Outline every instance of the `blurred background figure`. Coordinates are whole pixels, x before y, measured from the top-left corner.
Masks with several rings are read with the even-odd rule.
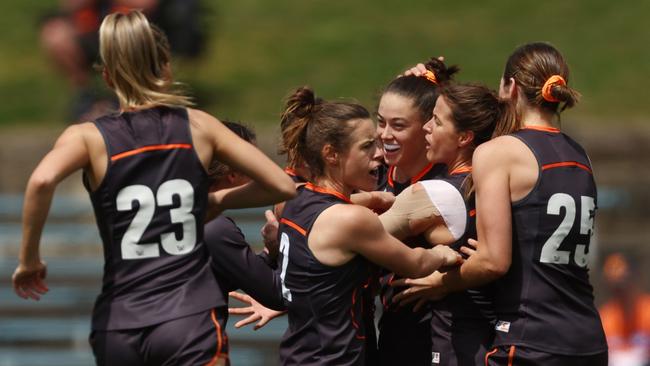
[[[613,366],[625,366],[650,365],[650,293],[644,292],[641,288],[638,268],[631,256],[620,253],[613,253],[605,259],[603,269],[603,276],[610,293],[610,298],[599,309],[609,348],[609,364]]]
[[[98,32],[101,22],[106,15],[115,12],[124,12],[130,9],[138,9],[143,11],[151,21],[163,30],[167,36],[173,53],[177,56],[192,58],[198,56],[203,48],[205,37],[198,20],[200,9],[199,0],[60,0],[60,7],[46,15],[41,22],[40,40],[43,47],[72,90],[73,100],[71,101],[67,118],[74,122],[93,120],[118,106],[114,97],[100,87],[92,67],[98,59]]]

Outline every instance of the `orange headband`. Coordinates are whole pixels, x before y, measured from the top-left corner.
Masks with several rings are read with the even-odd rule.
[[[553,75],[547,79],[542,88],[542,95],[543,99],[549,102],[559,102],[559,100],[554,97],[551,92],[553,86],[558,85],[566,86],[566,82],[562,76],[558,75]]]
[[[428,70],[421,76],[421,77],[425,78],[434,84],[438,84],[438,82],[436,76],[432,71]]]

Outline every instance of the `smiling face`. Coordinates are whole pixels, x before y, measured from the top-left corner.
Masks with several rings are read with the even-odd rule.
[[[411,99],[395,93],[388,92],[382,95],[379,105],[377,115],[378,122],[377,127],[377,133],[379,136],[385,162],[391,166],[395,166],[403,170],[408,171],[415,169],[417,171],[424,157],[426,144],[422,131],[422,127],[424,123],[418,110],[415,108]]]
[[[376,189],[378,174],[378,170],[381,163],[381,155],[376,153],[377,148],[376,137],[376,132],[372,120],[368,119],[362,119],[347,122],[356,125],[350,136],[350,143],[349,148],[341,153],[340,163],[342,173],[341,178],[343,184],[351,190],[358,190],[371,191]]]
[[[427,151],[426,156],[429,161],[435,163],[443,163],[449,165],[457,159],[458,155],[461,151],[461,134],[458,132],[452,117],[452,110],[444,97],[440,96],[437,100],[434,109],[432,119],[427,122],[424,127]]]

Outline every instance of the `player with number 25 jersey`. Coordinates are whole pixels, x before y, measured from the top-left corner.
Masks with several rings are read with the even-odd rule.
[[[521,345],[551,353],[577,356],[599,354],[607,349],[600,319],[594,304],[592,287],[589,282],[587,257],[593,228],[596,205],[596,188],[589,159],[583,149],[576,142],[555,128],[530,126],[512,134],[524,143],[533,153],[539,163],[539,178],[533,190],[524,198],[512,204],[513,238],[511,268],[505,276],[496,281],[497,294],[494,301],[497,315],[495,346]]]

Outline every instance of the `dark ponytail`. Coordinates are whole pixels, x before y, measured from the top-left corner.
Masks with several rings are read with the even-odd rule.
[[[306,127],[312,118],[312,114],[317,105],[323,101],[316,98],[314,92],[308,87],[304,86],[297,89],[293,94],[288,97],[285,105],[285,109],[281,117],[281,139],[279,149],[279,154],[287,154],[288,163],[288,167],[295,168],[303,165],[299,153],[300,149],[304,149]]]
[[[517,48],[508,59],[503,74],[504,83],[508,84],[511,77],[521,89],[528,103],[553,113],[558,114],[567,108],[573,107],[580,100],[580,93],[568,86],[569,78],[569,68],[562,55],[555,47],[547,43],[538,42],[526,44]],[[564,83],[554,83],[549,90],[549,97],[544,97],[542,90],[547,81],[554,76],[558,76],[563,79]]]
[[[435,58],[431,58],[425,65],[428,71],[432,72],[436,81],[433,82],[425,77],[420,77],[412,75],[399,77],[393,80],[385,89],[382,94],[393,93],[406,97],[413,101],[413,105],[419,112],[423,124],[432,118],[433,109],[438,95],[438,89],[452,80],[454,75],[460,70],[456,65],[448,67],[444,62]]]
[[[457,132],[470,131],[475,135],[470,148],[473,150],[479,145],[490,140],[494,137],[511,133],[519,129],[514,106],[510,103],[499,98],[496,92],[482,85],[472,84],[451,84],[440,88],[440,97],[445,99],[451,110],[451,117]],[[474,190],[473,181],[470,174],[463,184],[466,198],[470,196]]]
[[[355,120],[369,119],[370,115],[366,108],[358,104],[343,102],[328,102],[316,97],[312,89],[306,86],[297,89],[287,100],[281,119],[282,140],[280,144],[280,152],[288,154],[290,167],[295,167],[303,163],[308,166],[312,177],[318,177],[324,173],[325,165],[321,154],[323,147],[327,144],[331,145],[336,151],[343,151],[349,147],[351,133],[355,126],[349,122]]]
[[[432,57],[425,65],[426,69],[434,73],[439,84],[444,84],[452,80],[454,74],[460,71],[460,68],[456,65],[454,65],[447,67],[445,63],[437,58]]]

